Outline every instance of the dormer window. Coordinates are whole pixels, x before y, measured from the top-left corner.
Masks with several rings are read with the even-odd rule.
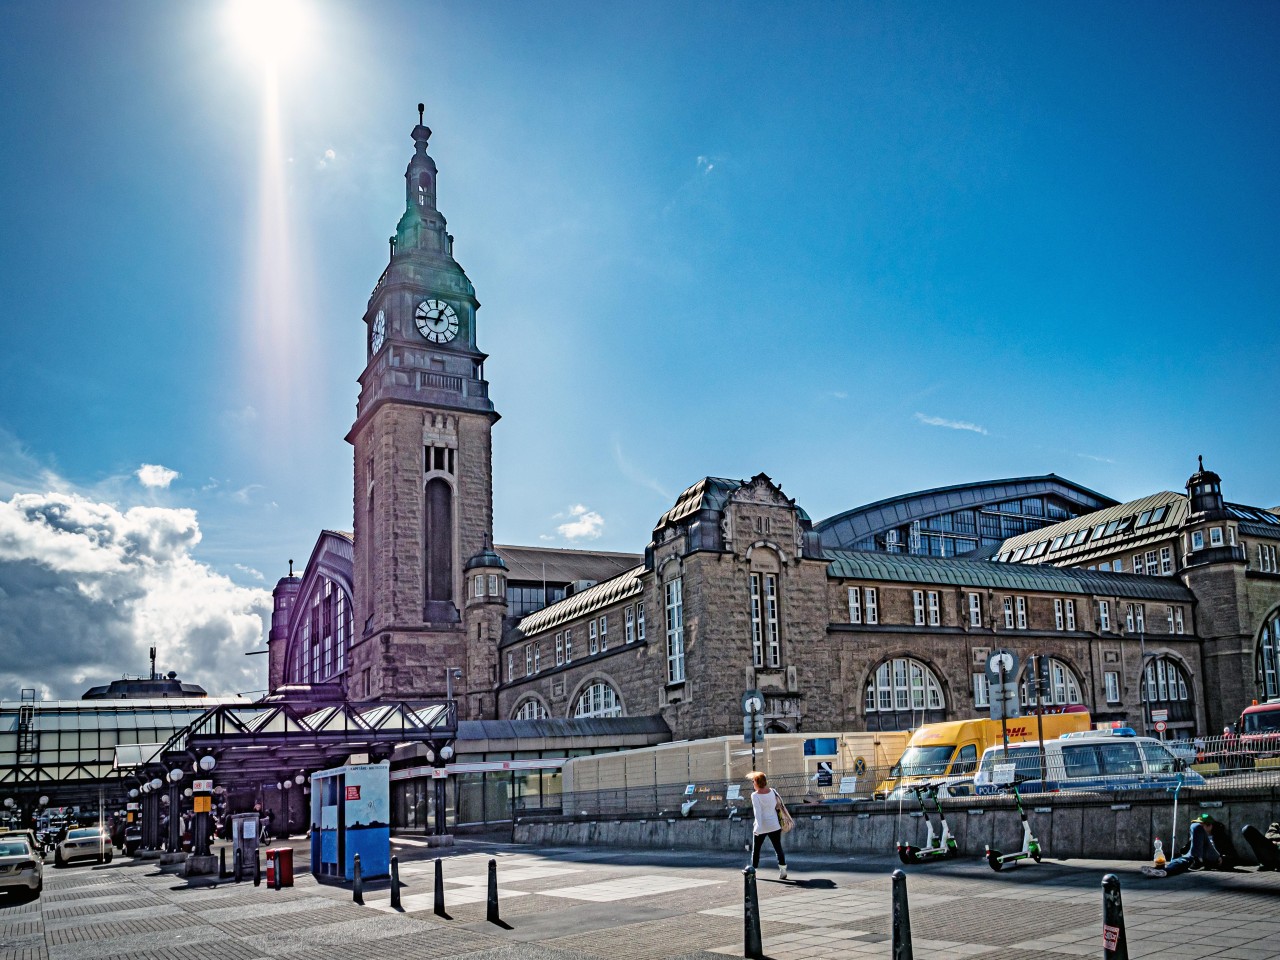
[[[1223,545],[1223,531],[1221,527],[1211,527],[1209,532],[1210,534],[1210,545],[1213,547],[1219,547]]]

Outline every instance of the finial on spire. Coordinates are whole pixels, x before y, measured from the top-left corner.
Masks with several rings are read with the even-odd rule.
[[[288,562],[289,566],[289,577],[293,578],[294,574],[293,569],[294,560],[289,558]]]
[[[424,123],[424,115],[425,107],[424,103],[420,102],[417,106],[418,111],[419,115],[419,123],[420,125]]]
[[[1198,458],[1199,471],[1203,473],[1203,455],[1199,455]]]

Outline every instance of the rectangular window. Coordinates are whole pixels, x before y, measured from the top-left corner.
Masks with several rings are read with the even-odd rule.
[[[564,631],[565,643],[565,662],[568,663],[572,662],[573,656],[573,636],[571,628]]]
[[[1161,547],[1160,554],[1160,575],[1171,575],[1173,571],[1171,547]]]
[[[682,579],[676,578],[665,584],[667,659],[667,683],[681,683],[685,678],[682,597]]]
[[[555,634],[555,646],[556,663],[559,667],[564,664],[564,636],[562,631]]]
[[[1066,613],[1066,626],[1067,630],[1072,631],[1076,630],[1075,606],[1074,600],[1069,599],[1065,601]]]
[[[1055,623],[1055,628],[1060,631],[1065,627],[1063,601],[1060,599],[1054,599]]]
[[[1209,532],[1210,534],[1210,545],[1213,547],[1219,547],[1223,545],[1223,533],[1221,527],[1212,527]]]
[[[1109,601],[1103,600],[1098,601],[1099,617],[1099,628],[1100,632],[1109,632],[1111,628],[1110,617]]]
[[[1175,626],[1174,611],[1174,606],[1167,606],[1167,632],[1171,634],[1174,633]]]
[[[973,683],[974,703],[976,708],[985,708],[989,707],[989,681],[985,672],[980,673],[974,673],[972,676]]]
[[[765,578],[765,597],[766,605],[765,609],[768,644],[767,653],[768,667],[780,667],[780,642],[777,579],[776,575],[768,574]]]
[[[534,645],[534,672],[537,673],[541,671],[541,643]]]
[[[1133,556],[1133,562],[1132,571],[1134,574],[1141,575],[1143,571],[1143,554],[1139,553]]]
[[[589,655],[597,654],[599,649],[598,642],[597,626],[595,620],[588,620],[588,639]]]
[[[1183,634],[1185,630],[1183,611],[1182,607],[1175,607],[1174,612],[1175,621],[1174,623],[1175,633],[1179,634]]]
[[[912,592],[913,599],[914,621],[915,625],[923,625],[925,622],[925,617],[924,596],[923,591],[916,590]]]
[[[1136,632],[1135,619],[1135,608],[1134,604],[1127,604],[1125,620],[1126,632],[1131,633]]]
[[[750,606],[753,664],[757,667],[764,667],[763,614],[761,591],[761,575],[753,573],[750,577]]]
[[[1107,703],[1112,704],[1119,703],[1121,699],[1120,692],[1120,680],[1119,673],[1114,671],[1108,671],[1104,673],[1105,696]]]
[[[1014,625],[1013,598],[1006,596],[1003,600],[1004,621],[1006,629],[1013,629]]]
[[[608,619],[607,614],[599,617],[598,623],[599,625],[599,632],[600,648],[601,652],[607,651],[607,647],[608,641],[607,637],[608,633]]]
[[[1113,564],[1113,572],[1123,572],[1124,568],[1122,559],[1116,558]]]
[[[643,601],[636,604],[637,632],[637,640],[643,643],[646,639],[645,610]]]
[[[1158,553],[1153,550],[1146,553],[1146,575],[1155,577],[1158,573]]]
[[[1136,627],[1139,632],[1145,631],[1144,614],[1144,604],[1135,604],[1134,609]]]
[[[1203,531],[1199,530],[1191,532],[1191,547],[1193,551],[1198,551],[1204,548],[1204,538]]]
[[[855,587],[848,587],[848,598],[849,620],[850,624],[862,624],[861,592],[859,588]]]
[[[1017,597],[1017,625],[1018,629],[1023,630],[1027,629],[1027,602],[1025,597]]]
[[[928,591],[928,614],[929,624],[933,626],[940,626],[940,608],[939,593],[936,591]]]
[[[507,660],[507,678],[509,682],[514,679],[514,654],[508,651]]]
[[[976,593],[969,593],[969,622],[971,626],[980,627],[982,622],[981,595]]]
[[[526,667],[526,676],[532,675],[533,670],[533,650],[532,645],[526,645],[525,649]]]
[[[474,578],[474,596],[478,598],[484,596],[484,579],[483,575],[476,575]]]
[[[865,588],[864,593],[865,619],[867,624],[878,624],[878,601],[876,588]]]
[[[629,644],[635,641],[635,620],[634,609],[629,606],[625,609],[624,621],[625,625],[624,631],[625,635],[625,642]]]
[[[496,574],[490,574],[488,577],[488,595],[491,597],[498,597],[498,578]]]

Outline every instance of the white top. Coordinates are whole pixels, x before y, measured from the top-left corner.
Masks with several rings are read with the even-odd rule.
[[[775,790],[771,789],[763,794],[753,789],[751,794],[754,816],[753,834],[758,835],[767,834],[780,830],[781,826],[777,812],[779,800]]]

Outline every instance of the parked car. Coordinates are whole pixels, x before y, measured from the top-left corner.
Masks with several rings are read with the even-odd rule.
[[[1000,777],[995,769],[999,765],[1013,765],[1013,779],[1025,793],[1068,791],[1109,792],[1144,789],[1167,789],[1180,783],[1187,786],[1205,784],[1204,778],[1171,753],[1161,741],[1150,737],[1139,737],[1129,728],[1117,730],[1070,734],[1044,744],[1043,762],[1037,742],[1010,744],[1009,748],[993,747],[985,751],[975,778],[976,793],[987,794],[998,792]]]
[[[142,843],[142,829],[140,824],[134,823],[127,825],[124,831],[122,849],[125,854],[132,857],[140,847]]]
[[[43,858],[44,846],[39,840],[34,830],[10,830],[0,831],[0,840],[6,840],[17,837],[27,840],[32,850],[38,857]]]
[[[0,890],[13,893],[31,893],[38,895],[43,887],[42,860],[25,836],[0,836]]]
[[[113,849],[110,838],[106,831],[99,827],[82,827],[69,829],[64,838],[55,847],[55,865],[62,866],[77,860],[91,859],[99,863],[109,863],[113,855]]]

